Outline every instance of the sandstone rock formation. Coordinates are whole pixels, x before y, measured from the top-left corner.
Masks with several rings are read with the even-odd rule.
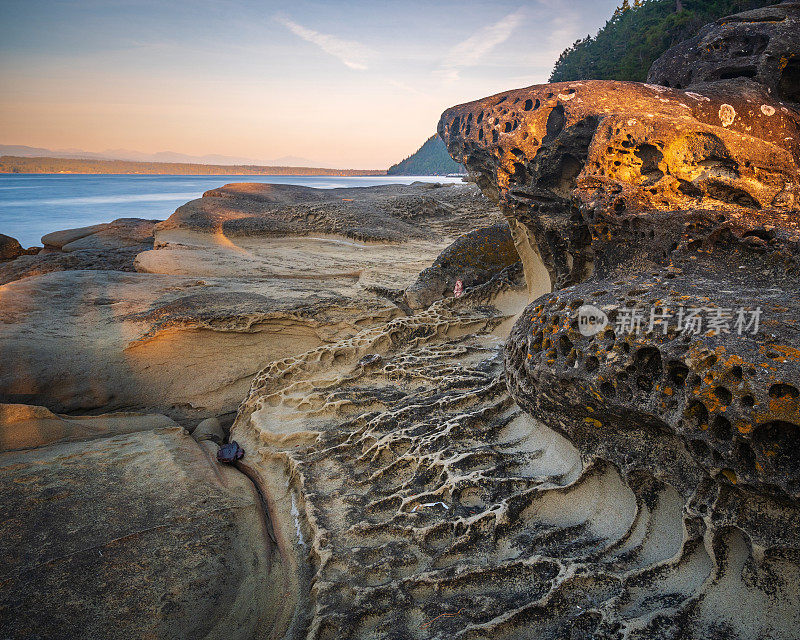
[[[66,252],[71,252],[89,249],[97,250],[116,251],[132,246],[140,250],[142,245],[153,244],[153,229],[158,220],[146,220],[135,218],[121,218],[111,222],[84,227],[53,232],[42,237],[42,243],[46,249],[56,249]]]
[[[124,411],[159,412],[190,426],[207,417],[219,417],[229,425],[255,374],[269,362],[313,349],[405,313],[398,304],[406,287],[459,234],[501,220],[501,216],[472,185],[389,185],[378,187],[329,190],[260,184],[226,186],[181,208],[165,223],[123,218],[110,224],[49,234],[42,239],[48,248],[36,256],[23,256],[0,266],[0,276],[11,280],[0,288],[0,349],[6,365],[0,368],[0,402],[41,405],[59,413]]]
[[[158,225],[158,232],[177,229],[210,233],[222,232],[227,236],[273,236],[327,234],[338,234],[354,240],[371,241],[403,241],[426,236],[414,221],[446,218],[458,201],[470,203],[476,195],[470,189],[448,187],[435,183],[416,183],[409,185],[322,189],[293,185],[253,183],[235,183],[208,191],[202,197],[178,208],[168,220]]]
[[[422,271],[415,282],[405,290],[405,300],[412,309],[426,308],[436,301],[453,294],[456,283],[461,281],[463,287],[472,287],[486,282],[506,268],[520,261],[507,224],[498,224],[490,227],[478,229],[461,237],[448,247],[437,257],[432,266]]]
[[[197,443],[179,426],[0,454],[0,529],[0,551],[4,560],[0,590],[0,635],[5,638],[244,638],[267,637],[274,625],[285,626],[281,604],[285,590],[280,561],[275,560],[259,497],[248,480],[235,469],[218,466],[210,452]]]
[[[510,637],[557,637],[568,632],[592,638],[681,638],[686,637],[793,638],[798,627],[800,534],[794,524],[800,515],[800,304],[799,115],[790,90],[791,65],[773,60],[777,50],[789,61],[797,56],[796,5],[791,3],[725,19],[700,33],[702,47],[730,33],[730,41],[688,59],[686,92],[661,86],[608,82],[561,83],[513,91],[447,110],[438,128],[455,159],[462,161],[508,216],[535,298],[544,272],[555,292],[538,297],[520,316],[506,345],[505,370],[510,394],[529,415],[566,438],[580,455],[583,473],[600,474],[603,516],[592,518],[599,492],[579,494],[586,481],[570,483],[564,490],[587,512],[573,520],[566,496],[552,512],[539,505],[543,491],[537,490],[505,523],[525,515],[566,532],[570,523],[579,528],[543,540],[540,528],[516,548],[538,558],[542,552],[560,562],[580,555],[584,579],[574,608],[561,585],[537,602],[495,619],[492,628]],[[728,54],[749,34],[768,33],[769,53],[753,61],[759,72],[735,74],[723,68]],[[688,43],[666,53],[650,75],[657,81],[668,74],[697,44]],[[607,325],[588,332],[581,323],[581,308],[605,313]],[[686,324],[694,309],[705,324]],[[490,637],[468,629],[462,637]]]
[[[6,235],[0,234],[0,261],[11,260],[23,254],[23,250],[19,243],[16,239]]]
[[[43,407],[18,404],[0,404],[0,452],[35,448],[67,441],[78,441],[142,431],[179,426],[166,416],[156,414],[148,415],[129,413],[114,413],[96,416],[86,416],[78,417],[55,414]]]
[[[637,211],[704,209],[726,212],[732,220],[761,220],[766,215],[784,216],[789,227],[798,224],[790,214],[800,203],[799,155],[800,125],[796,111],[770,97],[763,87],[746,81],[717,83],[698,93],[632,83],[591,81],[548,85],[509,92],[448,110],[440,121],[440,132],[454,153],[465,160],[481,186],[508,210],[517,243],[532,282],[543,277],[537,271],[543,263],[555,289],[584,280],[594,272],[596,256],[603,255],[592,236],[592,224],[602,237],[601,220],[615,220]],[[606,244],[626,252],[622,239],[609,237]]]
[[[54,232],[43,237],[44,249],[29,252],[12,261],[0,264],[0,285],[27,277],[68,270],[133,271],[135,256],[153,246],[153,230],[157,221],[131,218],[122,218],[112,222],[85,227]]]
[[[7,565],[0,589],[0,634],[4,637],[300,637],[307,626],[310,572],[288,533],[297,534],[302,516],[282,475],[283,462],[247,441],[244,459],[231,468],[216,465],[216,449],[253,376],[266,363],[285,382],[293,375],[326,375],[342,365],[375,377],[384,352],[449,339],[461,339],[477,330],[500,328],[504,334],[526,294],[519,292],[520,270],[496,277],[482,292],[469,288],[455,309],[448,306],[410,318],[396,302],[422,269],[464,231],[498,222],[500,214],[471,186],[416,186],[345,191],[345,200],[318,193],[320,226],[304,212],[293,227],[297,205],[284,189],[284,204],[255,212],[249,187],[230,186],[224,215],[241,220],[249,215],[246,236],[196,217],[185,223],[180,214],[156,229],[156,245],[137,260],[149,270],[69,269],[15,279],[0,287],[0,348],[5,366],[0,369],[0,397],[15,404],[0,404],[0,480],[6,499],[0,509],[0,545]],[[126,249],[105,241],[119,225],[48,234],[44,254],[62,257],[91,252],[100,257]],[[264,506],[282,517],[268,520],[249,478],[281,478],[281,484],[269,483]],[[129,410],[159,410],[191,427],[203,418],[190,437],[166,415],[136,413]],[[138,243],[137,230],[152,233],[152,224],[129,221],[124,226]],[[485,335],[497,368],[501,340]],[[254,399],[271,383],[265,372],[252,389]],[[87,416],[79,413],[122,409],[127,412]],[[195,211],[216,206],[202,201],[191,206]],[[482,355],[487,345],[477,343],[473,353]],[[463,378],[485,381],[486,373]],[[462,354],[458,345],[442,353]]]
[[[156,228],[153,248],[136,256],[137,273],[69,271],[22,279],[0,287],[0,344],[11,369],[0,369],[0,411],[0,479],[8,496],[0,544],[9,561],[0,589],[2,635],[32,637],[35,612],[46,612],[42,635],[121,635],[128,624],[153,637],[256,637],[371,640],[521,638],[623,640],[710,638],[794,640],[800,627],[800,178],[799,113],[776,70],[793,69],[795,2],[724,20],[700,34],[703,48],[719,41],[719,55],[679,46],[661,59],[673,66],[690,54],[685,88],[589,81],[518,89],[446,111],[439,126],[443,140],[505,214],[509,230],[471,187],[420,186],[322,191],[276,185],[228,185],[186,205]],[[745,50],[744,79],[725,69],[749,22],[768,44]],[[67,416],[17,404],[39,402],[60,413],[115,408],[158,410],[158,415]],[[246,452],[233,466],[217,468],[214,453],[226,436]],[[178,427],[157,428],[168,416],[197,429],[193,440]],[[70,620],[53,602],[76,602],[81,614]],[[467,286],[463,296],[448,295],[459,278]]]
[[[508,530],[504,504],[535,486],[561,486],[580,473],[580,457],[562,437],[537,425],[512,404],[502,378],[502,338],[527,294],[518,264],[458,298],[446,298],[421,311],[299,356],[273,363],[258,375],[230,433],[247,451],[243,464],[269,497],[269,512],[286,566],[296,566],[295,626],[288,627],[286,637],[337,638],[479,637],[462,635],[541,596],[559,572],[559,563],[520,557],[514,548],[520,535],[526,536],[529,519],[507,516],[520,526]]]
[[[647,82],[682,89],[696,84],[734,78],[750,78],[766,87],[777,100],[800,103],[800,60],[796,57],[800,46],[800,2],[785,2],[779,5],[754,10],[727,17],[705,27],[695,36],[671,48],[655,61],[648,74]]]

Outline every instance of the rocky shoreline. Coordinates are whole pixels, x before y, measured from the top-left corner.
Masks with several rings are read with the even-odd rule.
[[[800,626],[800,213],[800,113],[794,62],[800,54],[800,3],[791,2],[722,19],[654,63],[649,84],[596,81],[551,84],[510,91],[446,110],[438,129],[452,156],[468,168],[475,184],[421,184],[323,190],[285,185],[231,184],[208,192],[161,223],[133,219],[45,236],[45,249],[28,255],[7,239],[0,246],[0,479],[5,493],[0,548],[7,560],[0,585],[0,635],[7,637],[315,638],[794,639]],[[233,441],[245,454],[220,463],[219,446]]]

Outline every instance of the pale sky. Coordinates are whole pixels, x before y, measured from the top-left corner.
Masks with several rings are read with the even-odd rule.
[[[169,151],[194,155],[221,154],[267,162],[287,156],[307,158],[320,167],[385,168],[413,152],[435,129],[440,114],[447,107],[511,88],[546,82],[558,54],[576,39],[596,32],[617,6],[619,0],[458,1],[338,2],[218,0],[0,0],[0,144],[18,144],[55,149]]]

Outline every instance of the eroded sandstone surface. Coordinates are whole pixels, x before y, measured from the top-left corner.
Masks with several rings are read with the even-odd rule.
[[[210,191],[152,229],[154,244],[128,264],[138,273],[69,271],[19,279],[0,287],[5,309],[1,337],[18,372],[0,379],[6,399],[49,406],[0,405],[3,478],[14,498],[3,539],[10,559],[0,613],[23,611],[5,623],[10,636],[31,637],[31,611],[47,610],[53,592],[88,609],[75,622],[55,611],[47,629],[94,637],[107,619],[162,637],[554,639],[629,640],[715,638],[794,640],[800,627],[800,262],[798,107],[793,89],[797,2],[726,18],[662,57],[647,84],[589,81],[516,89],[446,111],[438,127],[449,149],[505,214],[508,228],[472,187],[413,186],[325,191],[278,185],[230,185]],[[225,436],[245,451],[235,469],[216,465],[213,455]],[[158,412],[78,417],[59,412],[112,407],[157,408]],[[170,418],[199,424],[196,444]],[[586,309],[606,320],[596,331],[581,320]],[[124,481],[122,516],[109,504]],[[44,365],[46,354],[58,350],[68,362]],[[64,235],[54,252],[80,241]],[[661,87],[665,74],[686,79]],[[695,309],[702,324],[686,324]],[[104,582],[85,583],[100,571]]]
[[[594,582],[589,603],[549,612],[553,625],[536,637],[560,637],[559,633],[598,638],[681,638],[685,637],[794,638],[798,629],[800,545],[796,523],[800,514],[800,369],[798,299],[800,288],[799,144],[797,98],[786,89],[789,60],[797,56],[796,2],[724,19],[692,41],[666,53],[650,78],[667,78],[656,69],[688,59],[684,89],[614,82],[561,83],[511,91],[445,111],[439,129],[455,159],[462,161],[509,218],[531,287],[546,275],[555,291],[536,298],[515,323],[504,352],[508,391],[527,414],[564,437],[578,451],[584,470],[603,469],[616,479],[604,484],[616,512],[603,512],[614,524],[633,523],[618,539],[610,527],[593,540],[592,564],[581,563]],[[734,73],[722,68],[744,34],[764,35],[770,52],[746,63],[758,66],[758,73]],[[541,626],[543,600],[505,618],[499,637],[520,637]],[[659,538],[652,564],[627,565],[631,543],[647,546]],[[607,324],[585,332],[579,310],[590,307],[603,313]],[[562,560],[575,554],[569,540],[563,538],[553,554]],[[542,543],[531,537],[527,553],[542,553]],[[686,325],[690,310],[698,310],[702,324]],[[592,498],[574,496],[591,512]],[[607,559],[608,549],[621,551],[613,561]],[[715,37],[724,40],[716,49],[708,45]]]
[[[283,584],[259,498],[250,481],[234,469],[218,466],[211,451],[198,444],[178,425],[153,430],[153,422],[145,420],[139,432],[0,453],[0,485],[3,493],[1,551],[4,559],[0,582],[0,635],[5,638],[267,638],[274,626],[285,626],[281,605]]]
[[[401,307],[403,291],[445,246],[467,231],[501,221],[500,213],[471,185],[418,184],[330,190],[278,185],[249,184],[225,186],[183,206],[165,223],[124,218],[108,224],[47,234],[43,251],[0,264],[0,276],[8,282],[0,287],[0,343],[5,364],[0,370],[0,401],[45,406],[57,412],[158,411],[191,426],[203,418],[222,415],[229,425],[254,375],[270,361],[301,353],[405,313]]]
[[[595,242],[603,233],[603,220],[644,220],[635,213],[695,209],[725,212],[729,220],[769,224],[772,215],[776,226],[797,229],[796,211],[800,196],[798,169],[800,122],[795,107],[775,101],[764,88],[747,80],[728,81],[687,92],[658,86],[606,81],[562,83],[512,91],[446,111],[440,123],[440,131],[453,153],[463,158],[483,189],[501,203],[508,214],[531,282],[543,279],[536,266],[543,264],[555,289],[584,280],[592,274],[597,256],[607,254]],[[623,237],[610,237],[603,248],[619,253],[626,250]],[[679,232],[652,225],[653,232],[677,237]],[[672,217],[665,217],[662,224],[671,225]]]
[[[0,586],[0,636],[16,638],[65,637],[255,638],[301,637],[309,619],[304,608],[311,573],[284,529],[294,532],[293,507],[282,475],[250,445],[235,469],[215,459],[239,402],[248,395],[251,380],[265,364],[287,362],[344,363],[388,348],[399,338],[418,340],[500,324],[499,310],[491,307],[408,321],[403,291],[460,233],[500,222],[500,214],[472,185],[390,187],[319,194],[312,189],[299,194],[277,185],[282,201],[263,204],[264,185],[231,186],[221,215],[214,195],[194,203],[164,224],[132,219],[45,235],[45,249],[0,265],[6,283],[0,287],[0,397],[9,404],[0,404],[0,477],[6,497],[0,510],[0,538],[6,566]],[[247,220],[243,234],[225,227],[224,219]],[[473,280],[478,284],[503,269],[499,263]],[[281,484],[258,482],[273,472]],[[267,517],[280,504],[280,519]],[[173,418],[193,430],[191,437]],[[507,227],[496,232],[508,241]]]

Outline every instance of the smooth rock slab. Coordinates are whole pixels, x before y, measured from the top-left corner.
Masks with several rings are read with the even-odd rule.
[[[78,228],[53,232],[42,237],[42,243],[47,247],[53,247],[68,252],[84,249],[115,249],[128,246],[152,243],[154,226],[159,221],[134,218],[120,218],[109,223],[105,223]]]
[[[0,575],[0,638],[253,638],[268,633],[271,591],[269,586],[270,544],[263,525],[259,498],[248,479],[233,468],[219,468],[205,451],[182,428],[170,428],[78,443],[71,443],[0,455],[0,489],[4,498],[0,506],[0,553],[4,559]]]
[[[18,252],[14,260],[0,265],[0,285],[27,277],[58,271],[79,270],[102,270],[133,271],[136,255],[153,247],[153,231],[157,221],[134,218],[121,218],[108,223],[54,232],[43,236],[42,241],[45,246],[41,251],[34,249]]]
[[[82,440],[167,427],[178,427],[176,423],[166,416],[155,414],[114,413],[95,416],[87,416],[75,417],[55,414],[43,407],[20,404],[0,404],[0,451],[8,451],[40,447],[64,441]]]

